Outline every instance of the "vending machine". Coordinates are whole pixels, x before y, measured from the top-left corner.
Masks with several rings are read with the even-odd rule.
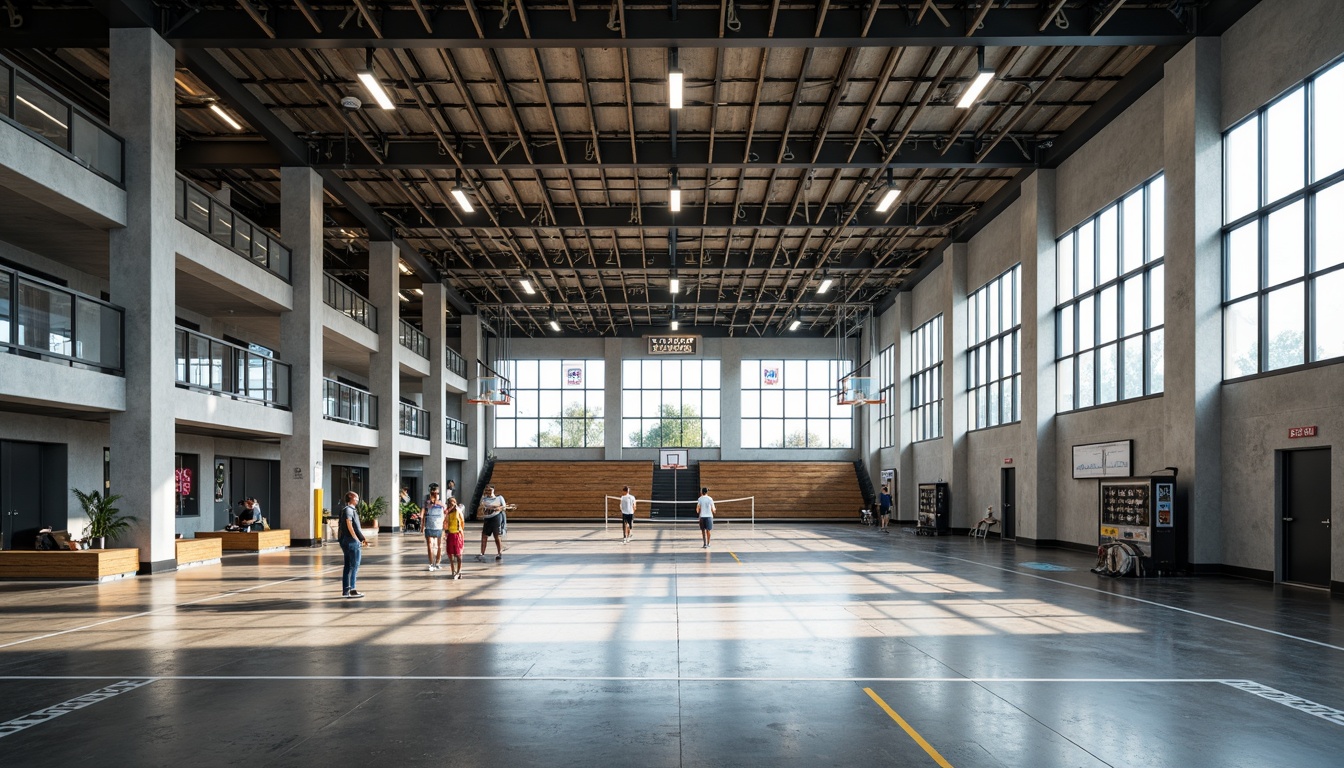
[[[916,534],[934,536],[947,533],[949,529],[950,496],[947,483],[940,482],[936,483],[922,483],[918,485],[917,523]]]
[[[1168,575],[1184,572],[1186,564],[1183,514],[1175,505],[1175,478],[1167,476],[1106,479],[1099,481],[1099,545],[1115,542],[1126,542],[1136,547],[1142,562],[1142,573],[1149,575]]]

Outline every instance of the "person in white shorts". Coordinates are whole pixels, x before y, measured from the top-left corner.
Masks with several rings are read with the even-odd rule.
[[[623,539],[623,543],[628,543],[632,537],[633,522],[636,503],[636,499],[628,485],[623,487],[623,494],[620,498],[620,508],[622,521]]]
[[[710,548],[713,524],[713,515],[716,510],[714,500],[709,496],[707,487],[702,487],[701,495],[697,501],[699,522],[703,541],[702,548]]]

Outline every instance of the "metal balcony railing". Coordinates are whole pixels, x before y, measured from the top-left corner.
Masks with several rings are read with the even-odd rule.
[[[466,428],[465,423],[452,417],[445,417],[445,442],[454,445],[467,447]]]
[[[329,379],[323,379],[323,417],[330,420],[373,429],[377,429],[377,396],[369,392]]]
[[[282,243],[271,233],[217,200],[202,187],[178,174],[176,181],[176,218],[196,230],[208,236],[238,254],[288,281],[291,275],[291,249]]]
[[[0,267],[0,351],[116,374],[123,374],[124,310],[112,304],[11,269]]]
[[[284,409],[290,407],[290,365],[254,351],[179,326],[176,330],[176,382],[179,387],[204,391]]]
[[[451,348],[445,348],[445,360],[448,370],[464,378],[466,377],[466,361],[461,355]]]
[[[400,421],[399,428],[400,434],[428,440],[429,436],[429,411],[407,403],[400,403]]]
[[[330,275],[324,273],[324,303],[373,331],[377,331],[377,319],[376,308],[365,298]]]
[[[429,359],[429,339],[424,333],[410,325],[404,320],[400,320],[399,343],[424,358]]]
[[[0,117],[54,148],[103,177],[119,185],[124,183],[124,140],[111,131],[109,127],[4,57],[0,57]]]

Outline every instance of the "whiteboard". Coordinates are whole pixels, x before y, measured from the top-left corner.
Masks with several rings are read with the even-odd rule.
[[[1077,445],[1073,447],[1073,478],[1128,477],[1132,476],[1132,439],[1105,443]]]

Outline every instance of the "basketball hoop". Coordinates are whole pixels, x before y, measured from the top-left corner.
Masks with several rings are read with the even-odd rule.
[[[481,376],[476,381],[476,396],[467,399],[467,403],[491,406],[507,406],[511,404],[511,395],[508,389],[508,380],[499,376]]]
[[[840,380],[837,396],[837,405],[844,405],[861,406],[867,404],[879,404],[885,402],[885,398],[874,396],[876,391],[876,382],[875,377],[851,375]]]
[[[683,450],[660,450],[659,461],[661,470],[682,470],[686,469],[687,452]]]

